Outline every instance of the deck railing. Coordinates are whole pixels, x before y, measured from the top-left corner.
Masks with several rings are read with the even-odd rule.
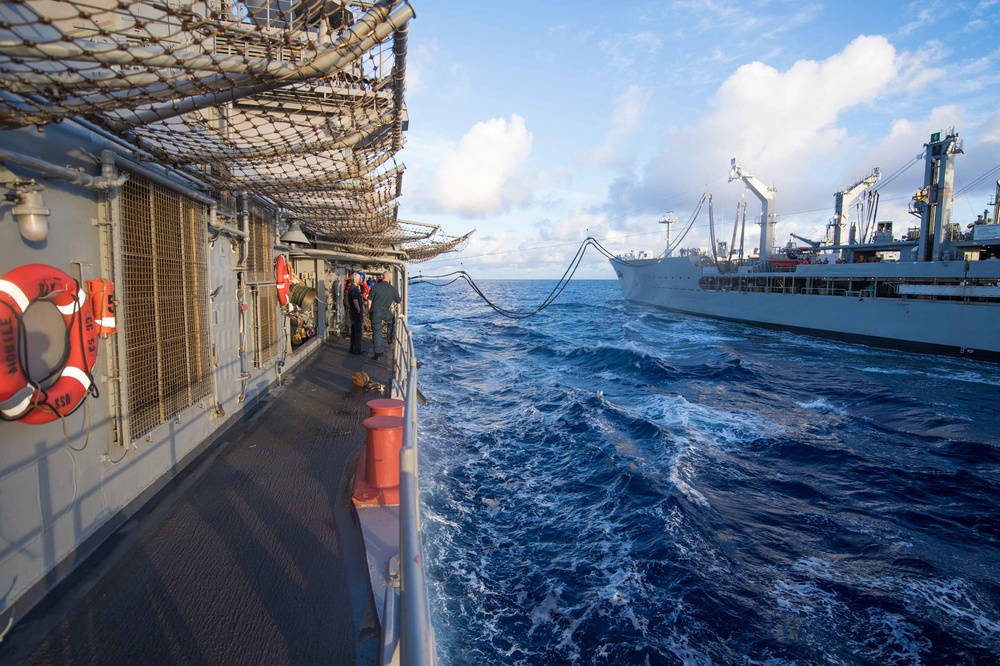
[[[398,315],[396,321],[393,361],[392,396],[405,400],[403,431],[403,442],[400,457],[400,509],[399,604],[392,609],[397,617],[390,617],[389,595],[394,594],[392,589],[387,590],[386,619],[383,631],[388,634],[390,626],[398,635],[398,662],[393,661],[393,655],[383,653],[383,664],[399,663],[405,666],[437,666],[434,632],[431,623],[423,564],[419,508],[419,488],[417,434],[417,363],[406,315]]]

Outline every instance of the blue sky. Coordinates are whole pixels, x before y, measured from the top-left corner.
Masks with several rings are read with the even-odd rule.
[[[893,2],[819,2],[775,0],[686,0],[620,3],[572,1],[480,3],[452,0],[412,0],[418,17],[410,23],[407,99],[410,123],[400,160],[406,164],[400,218],[436,224],[453,236],[477,229],[467,250],[415,266],[413,272],[438,273],[462,267],[477,278],[559,278],[582,239],[592,234],[614,251],[663,250],[665,235],[659,219],[670,210],[685,222],[705,190],[713,192],[718,229],[728,238],[739,197],[748,197],[747,237],[757,240],[759,227],[749,225],[760,206],[739,182],[727,183],[731,158],[737,158],[777,190],[776,242],[783,244],[792,232],[820,239],[833,210],[833,193],[880,166],[885,178],[917,156],[931,133],[954,125],[964,140],[965,152],[956,162],[956,192],[1000,164],[1000,0]],[[915,223],[905,208],[922,179],[922,161],[882,188],[878,220],[893,220],[897,233]],[[965,225],[988,206],[999,172],[957,199],[953,221]],[[576,277],[614,278],[604,259],[591,250]],[[701,215],[684,245],[708,247],[707,215]]]

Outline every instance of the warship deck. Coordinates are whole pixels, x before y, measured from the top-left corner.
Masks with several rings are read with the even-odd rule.
[[[378,654],[378,615],[369,586],[361,532],[350,499],[354,462],[364,442],[363,419],[369,414],[365,403],[374,395],[351,384],[351,373],[362,369],[383,384],[389,379],[386,365],[348,352],[346,339],[331,338],[303,363],[295,366],[255,407],[164,488],[18,624],[0,647],[0,663],[49,664],[374,664]]]

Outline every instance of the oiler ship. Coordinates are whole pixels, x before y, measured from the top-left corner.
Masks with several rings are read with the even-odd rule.
[[[742,180],[761,203],[760,253],[755,257],[732,256],[736,242],[717,241],[712,220],[712,250],[676,249],[683,235],[659,257],[619,256],[611,260],[626,300],[705,316],[877,346],[1000,361],[1000,189],[999,181],[991,217],[989,210],[965,227],[951,222],[955,157],[963,152],[962,142],[954,128],[932,134],[924,152],[924,179],[909,208],[920,220],[919,226],[894,235],[892,222],[876,222],[859,235],[845,213],[853,199],[873,185],[879,177],[879,169],[835,194],[835,207],[826,242],[799,239],[807,244],[774,248],[775,191],[734,159],[729,180]],[[846,227],[853,230],[845,243],[842,238]]]
[[[135,2],[50,0],[3,3],[0,13],[0,352],[0,663],[436,663],[423,576],[417,495],[416,363],[406,317],[408,265],[462,247],[468,237],[446,236],[437,227],[397,218],[404,166],[395,160],[409,122],[404,98],[408,27],[416,12],[408,2]],[[387,361],[348,353],[345,281],[353,271],[389,276],[403,296]]]

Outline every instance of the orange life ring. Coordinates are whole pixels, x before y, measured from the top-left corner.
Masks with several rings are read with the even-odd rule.
[[[72,413],[93,388],[92,373],[98,357],[97,328],[91,307],[86,307],[87,294],[77,281],[59,269],[43,264],[27,264],[11,270],[0,279],[0,415],[7,420],[19,420],[24,423],[43,424]],[[31,303],[41,299],[49,300],[63,316],[67,335],[67,351],[61,368],[51,386],[43,388],[40,384],[51,377],[36,383],[31,381],[22,363],[25,349],[24,332],[19,330],[22,316]]]
[[[280,304],[283,306],[287,305],[289,301],[291,278],[288,268],[286,258],[282,255],[278,255],[275,266],[275,275],[278,299]]]

